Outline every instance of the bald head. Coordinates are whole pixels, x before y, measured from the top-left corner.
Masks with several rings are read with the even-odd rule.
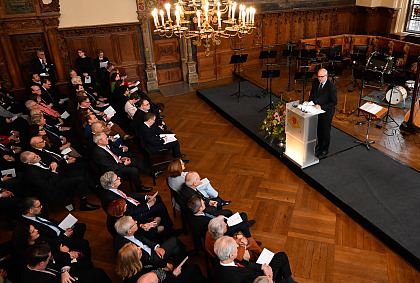
[[[318,73],[318,79],[320,83],[324,83],[328,78],[328,71],[325,69],[323,68],[319,70]]]
[[[40,136],[35,136],[31,138],[30,143],[31,147],[33,148],[40,149],[44,148],[45,144],[43,138]]]
[[[186,185],[192,188],[196,188],[199,185],[200,181],[200,177],[198,173],[193,171],[191,172],[190,172],[186,175],[185,182]]]

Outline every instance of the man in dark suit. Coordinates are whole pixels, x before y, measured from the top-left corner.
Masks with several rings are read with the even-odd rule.
[[[139,126],[140,135],[151,154],[155,153],[163,149],[172,149],[172,154],[174,158],[182,158],[186,156],[181,153],[180,146],[178,140],[166,143],[168,139],[166,136],[161,138],[159,134],[170,134],[171,132],[165,131],[163,125],[158,127],[152,127],[156,120],[156,115],[150,112],[149,112],[144,115],[144,123]]]
[[[55,77],[54,73],[55,67],[54,63],[52,62],[50,58],[47,58],[43,49],[38,49],[37,52],[37,57],[32,63],[32,65],[34,72],[41,76],[42,78],[46,78],[50,79],[54,84],[55,82]]]
[[[51,283],[72,282],[74,281],[82,283],[110,283],[112,282],[103,270],[98,268],[72,269],[71,266],[70,257],[65,253],[54,252],[54,256],[53,260],[50,246],[46,243],[39,243],[31,246],[29,249],[27,257],[27,266],[24,267],[22,271],[22,282],[43,283]]]
[[[183,209],[187,209],[188,203],[192,196],[197,196],[204,200],[205,206],[204,213],[210,214],[214,216],[223,215],[228,217],[232,215],[232,211],[223,209],[222,206],[230,204],[230,201],[226,202],[219,197],[211,199],[206,197],[197,190],[197,187],[201,184],[200,177],[198,173],[192,171],[187,174],[185,179],[185,183],[181,189],[180,194],[180,204]]]
[[[143,186],[139,177],[140,171],[150,174],[150,170],[144,162],[134,157],[133,158],[125,157],[119,157],[112,151],[108,145],[109,141],[107,135],[104,133],[98,133],[93,136],[93,142],[96,144],[92,147],[91,154],[92,160],[98,165],[99,169],[102,173],[109,171],[114,171],[115,173],[123,178],[129,178],[133,183],[135,187],[137,192],[148,192],[152,190],[152,188]]]
[[[220,261],[215,264],[216,277],[220,283],[251,283],[259,276],[263,274],[271,278],[275,282],[297,283],[296,282],[291,275],[290,267],[287,255],[283,252],[276,253],[269,264],[263,264],[263,265],[244,260],[240,261],[236,260],[237,254],[237,244],[235,240],[228,236],[223,236],[216,241],[214,249],[215,252]]]
[[[200,234],[200,235],[204,237],[208,229],[208,225],[211,220],[215,218],[215,216],[205,213],[204,211],[206,207],[203,199],[198,196],[192,196],[188,202],[188,207],[191,213],[189,219],[191,228]],[[246,238],[251,237],[251,232],[250,234],[249,228],[253,226],[257,222],[254,220],[248,220],[248,216],[245,212],[241,212],[240,215],[243,221],[242,222],[232,226],[227,226],[226,235],[232,236],[238,232],[242,232]]]
[[[80,211],[92,211],[100,208],[100,205],[94,205],[89,203],[86,198],[89,193],[89,189],[84,178],[81,176],[67,178],[61,175],[57,170],[57,163],[53,162],[48,166],[42,162],[40,156],[30,151],[25,151],[19,156],[22,163],[27,164],[26,177],[27,181],[37,188],[38,191],[47,202],[52,203],[63,198],[68,191],[77,191],[80,198]]]
[[[118,189],[121,184],[121,180],[112,170],[102,175],[100,179],[103,190],[100,196],[103,207],[106,210],[109,204],[114,200],[118,198],[122,198],[125,199],[127,206],[126,213],[131,216],[137,221],[142,224],[147,222],[148,219],[152,217],[161,217],[161,223],[165,228],[165,232],[169,232],[171,230],[173,223],[168,213],[167,209],[160,196],[153,198],[149,195],[142,195],[126,193]]]
[[[115,227],[118,234],[116,238],[114,247],[117,252],[125,244],[131,242],[135,244],[139,247],[141,247],[142,252],[141,261],[144,265],[151,265],[155,268],[165,268],[170,257],[174,260],[174,264],[177,265],[184,259],[185,247],[183,243],[179,241],[176,237],[172,237],[167,240],[161,245],[159,245],[140,235],[136,234],[138,227],[137,222],[130,216],[124,216],[116,222]]]
[[[316,157],[321,158],[327,156],[330,143],[330,139],[331,125],[334,114],[335,108],[337,104],[337,90],[335,85],[328,78],[328,73],[326,69],[320,69],[318,72],[318,78],[313,80],[309,101],[313,101],[315,105],[315,108],[324,110],[325,113],[318,115],[317,140],[317,145],[315,155]]]
[[[89,242],[83,238],[86,230],[86,225],[83,223],[76,223],[73,228],[69,228],[65,230],[61,229],[58,222],[45,216],[41,216],[42,205],[39,199],[35,197],[24,198],[21,204],[22,211],[22,215],[19,221],[35,227],[39,232],[40,236],[39,240],[45,241],[55,248],[60,248],[60,245],[66,246],[71,250],[79,250],[84,253],[88,260],[90,260],[91,250],[89,246]]]

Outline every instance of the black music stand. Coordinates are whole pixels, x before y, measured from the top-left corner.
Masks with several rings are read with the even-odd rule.
[[[264,51],[261,51],[259,57],[259,59],[266,59],[266,71],[269,71],[269,66],[273,66],[273,64],[268,64],[269,59],[275,58],[277,55],[277,51],[275,50],[268,50]],[[260,98],[263,96],[264,96],[269,93],[269,79],[267,76],[266,85],[266,89],[264,89],[258,97]],[[262,48],[271,48],[275,46],[273,46],[265,46]],[[278,65],[276,64],[274,64],[274,65]]]
[[[357,80],[358,79],[357,75],[359,74],[356,74],[358,70],[357,69],[359,62],[362,62],[366,60],[366,56],[363,54],[358,53],[354,54],[351,54],[352,73],[351,77],[352,79],[352,81],[346,85],[344,86],[352,85],[354,90],[355,86],[356,87],[360,88],[361,87]],[[360,79],[360,76],[359,77]]]
[[[297,72],[295,75],[295,80],[302,80],[303,84],[302,97],[302,104],[305,100],[305,89],[308,79],[312,79],[313,76],[315,72],[310,72],[306,71],[308,70],[310,66],[299,66],[304,69],[304,72]]]
[[[233,55],[232,54],[231,59],[229,64],[236,64],[235,69],[237,68],[239,71],[238,78],[239,76],[238,84],[239,90],[230,96],[237,96],[238,98],[238,103],[242,93],[241,92],[241,68],[240,64],[241,64],[247,61],[248,54],[240,54],[238,55]]]
[[[399,125],[389,113],[391,104],[392,98],[396,84],[395,85],[395,80],[394,69],[389,76],[384,76],[385,83],[389,83],[389,87],[388,87],[386,92],[385,93],[384,99],[386,99],[386,94],[388,90],[392,90],[391,91],[387,106],[387,110],[386,115],[385,115],[377,122],[375,126],[378,128],[383,128],[381,127],[383,126],[379,125],[382,121],[385,125],[385,123],[394,122],[399,128]],[[388,119],[389,117],[389,121]]]
[[[291,83],[291,71],[292,61],[292,57],[295,57],[299,55],[299,50],[292,50],[293,44],[292,46],[290,42],[288,46],[289,49],[287,50],[283,50],[282,55],[283,57],[287,57],[287,65],[289,70],[288,79],[288,83],[286,87],[284,88],[283,92],[292,91],[298,92],[297,91],[293,86]]]
[[[273,110],[272,103],[273,105],[272,98],[272,80],[273,76],[275,78],[280,76],[280,70],[270,70],[266,71],[263,71],[262,74],[262,78],[266,78],[269,79],[270,84],[269,85],[269,96],[270,100],[269,104],[260,110],[258,111],[260,112],[268,108],[271,110],[272,108]]]

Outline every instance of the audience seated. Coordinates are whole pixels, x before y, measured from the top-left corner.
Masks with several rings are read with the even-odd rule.
[[[194,196],[198,196],[204,201],[205,205],[204,213],[206,213],[215,216],[219,215],[223,215],[228,217],[232,215],[232,211],[223,209],[224,201],[218,197],[213,199],[206,197],[197,190],[197,188],[200,184],[200,175],[196,172],[189,172],[186,176],[185,183],[182,187],[180,193],[180,204],[182,208],[186,210],[188,206],[188,201]]]
[[[205,242],[205,247],[208,253],[215,258],[214,247],[216,240],[225,235],[230,236],[234,238],[238,245],[237,260],[246,260],[250,261],[255,262],[261,254],[262,250],[257,243],[250,234],[249,229],[246,225],[241,225],[244,227],[239,227],[242,223],[246,223],[245,220],[241,223],[231,227],[227,225],[227,224],[222,216],[218,216],[210,221],[208,225],[208,231],[206,235]]]
[[[109,171],[113,171],[119,176],[124,179],[130,179],[134,185],[137,192],[147,192],[152,190],[152,187],[147,187],[142,185],[139,175],[140,171],[149,174],[152,172],[150,170],[143,161],[136,158],[122,157],[121,158],[116,155],[109,146],[109,141],[107,135],[104,133],[98,133],[93,136],[93,141],[95,145],[91,148],[91,156],[92,160],[96,163],[99,169],[102,173]]]
[[[116,199],[121,198],[125,199],[127,205],[126,210],[126,214],[131,216],[140,223],[143,224],[148,223],[149,218],[159,217],[161,220],[160,224],[165,227],[165,231],[170,231],[173,224],[169,216],[167,209],[160,196],[153,197],[149,195],[142,195],[127,193],[125,193],[119,189],[121,182],[119,177],[114,172],[110,171],[102,175],[100,180],[103,188],[100,198],[104,209],[108,207],[111,202]]]
[[[61,250],[63,245],[69,250],[74,250],[83,252],[85,259],[91,260],[91,249],[87,240],[83,239],[86,229],[86,225],[83,223],[76,223],[73,228],[69,228],[66,230],[61,229],[58,222],[45,216],[41,217],[42,209],[42,205],[39,199],[35,197],[30,197],[23,200],[21,204],[22,210],[22,215],[18,222],[35,227],[39,233],[39,239],[48,243],[53,247]]]
[[[123,198],[117,198],[112,201],[108,204],[107,211],[108,216],[107,217],[107,229],[114,238],[117,234],[114,226],[117,221],[124,216],[126,216],[127,204],[126,200]],[[139,228],[138,233],[155,242],[159,242],[158,233],[162,233],[164,230],[164,226],[160,226],[161,218],[159,217],[153,217],[153,220],[147,223],[142,224],[138,224]]]
[[[198,196],[192,196],[188,202],[188,207],[191,213],[189,219],[192,229],[199,233],[203,237],[204,237],[208,229],[209,222],[213,219],[217,219],[212,215],[204,212],[206,207],[203,199]],[[249,220],[248,222],[248,217],[246,213],[242,212],[240,215],[243,221],[240,223],[229,228],[223,220],[225,219],[221,216],[216,217],[219,219],[218,223],[229,231],[225,232],[232,237],[236,232],[241,232],[247,237],[251,237],[251,232],[250,234],[249,228],[255,224],[255,220]]]
[[[159,245],[143,236],[137,234],[138,228],[137,222],[130,216],[124,216],[115,223],[115,228],[118,234],[116,238],[114,247],[117,252],[127,243],[131,242],[141,248],[142,253],[141,260],[144,265],[151,265],[155,268],[162,268],[167,267],[168,259],[171,258],[175,264],[179,264],[185,257],[185,245],[175,237],[169,237],[166,241]]]
[[[27,266],[23,269],[22,276],[22,282],[45,283],[55,283],[72,282],[76,280],[81,283],[103,283],[112,282],[110,279],[102,269],[95,268],[83,269],[75,269],[71,268],[70,260],[67,254],[59,253],[53,253],[50,247],[47,243],[39,243],[30,247],[27,256]]]
[[[86,198],[90,191],[83,176],[68,177],[62,176],[57,170],[57,162],[52,162],[49,167],[42,161],[40,156],[33,152],[29,151],[24,151],[20,157],[22,163],[27,164],[26,176],[26,180],[35,187],[44,200],[49,203],[54,203],[58,200],[63,199],[65,195],[75,191],[78,193],[80,200],[80,210],[85,211],[89,211],[98,209],[101,206],[90,204]]]
[[[259,264],[249,261],[244,260],[240,261],[236,260],[238,251],[237,242],[232,238],[228,236],[222,236],[215,242],[214,251],[219,260],[215,266],[216,277],[219,283],[251,283],[262,273],[271,278],[275,282],[281,282],[282,278],[287,283],[294,283],[297,282],[293,279],[287,255],[283,252],[276,253],[269,264]]]

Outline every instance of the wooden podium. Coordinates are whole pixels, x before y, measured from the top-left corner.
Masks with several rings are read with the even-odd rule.
[[[317,138],[317,132],[318,114],[324,113],[325,111],[316,109],[312,106],[299,105],[299,101],[286,103],[286,147],[285,156],[297,165],[302,169],[310,166],[319,163],[319,159],[315,157],[315,149]]]
[[[359,107],[358,110],[360,110],[366,117],[368,121],[368,125],[367,129],[366,140],[364,141],[356,141],[354,142],[359,143],[365,145],[369,151],[371,143],[372,144],[376,142],[374,141],[369,141],[369,133],[371,121],[373,119],[379,118],[383,116],[387,111],[387,109],[374,103],[370,102],[366,102],[366,103]]]

